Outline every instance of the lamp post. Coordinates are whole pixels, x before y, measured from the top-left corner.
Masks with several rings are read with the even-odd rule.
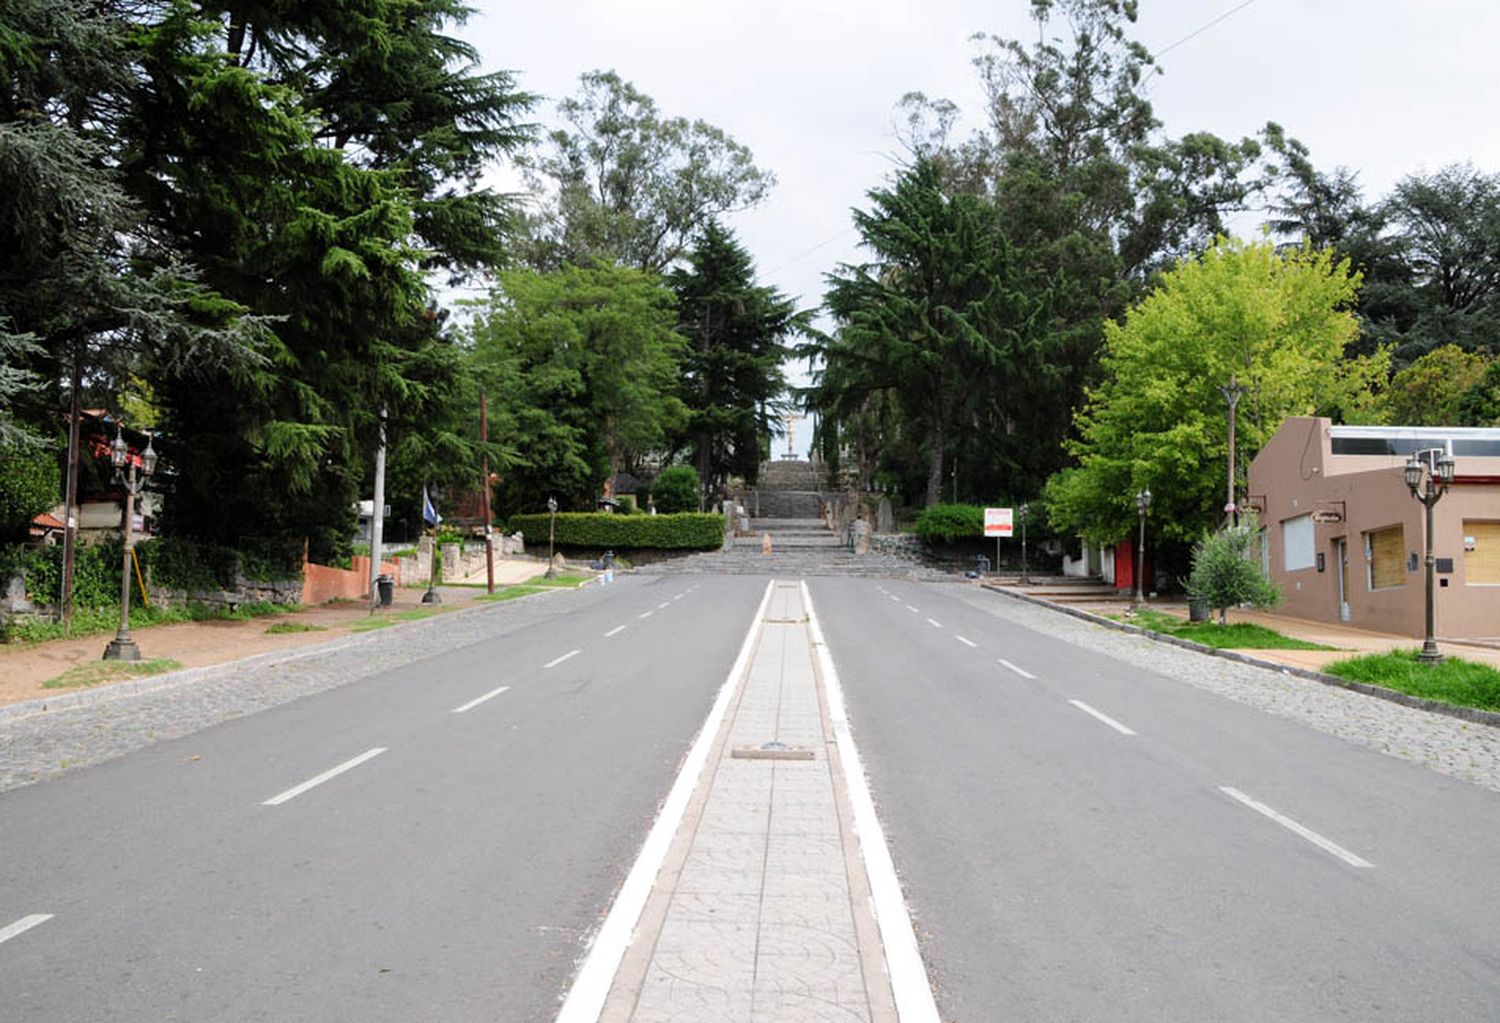
[[[1455,460],[1442,449],[1436,448],[1416,453],[1405,465],[1404,478],[1413,496],[1422,503],[1426,510],[1425,551],[1426,581],[1425,604],[1425,639],[1417,661],[1426,664],[1438,664],[1444,659],[1435,642],[1435,608],[1434,579],[1435,559],[1433,549],[1434,507],[1455,477],[1456,465]],[[1425,475],[1426,487],[1422,486]]]
[[[1018,510],[1021,528],[1021,535],[1022,561],[1020,582],[1024,585],[1030,584],[1028,568],[1026,527],[1029,509],[1028,503],[1023,502]]]
[[[1235,376],[1231,375],[1229,383],[1220,387],[1228,403],[1228,452],[1227,493],[1225,509],[1231,525],[1237,526],[1237,506],[1235,496],[1235,448],[1237,415],[1236,415],[1238,401],[1247,389],[1238,383]]]
[[[548,567],[545,573],[545,578],[555,578],[556,573],[554,561],[555,535],[555,520],[558,504],[554,496],[548,496],[547,506],[549,513],[549,556]]]
[[[1133,609],[1138,609],[1142,604],[1144,589],[1143,581],[1144,565],[1145,525],[1147,512],[1151,502],[1151,493],[1148,487],[1136,493],[1139,522],[1139,539],[1137,549],[1137,561],[1135,577],[1135,584],[1132,605]]]
[[[115,483],[124,487],[125,497],[122,530],[123,548],[120,617],[117,635],[105,648],[103,660],[138,661],[141,655],[139,648],[131,636],[129,628],[129,613],[134,544],[133,523],[135,500],[143,488],[145,479],[154,473],[158,458],[149,436],[147,447],[140,455],[141,475],[137,476],[136,466],[117,424],[117,435],[110,449]]]

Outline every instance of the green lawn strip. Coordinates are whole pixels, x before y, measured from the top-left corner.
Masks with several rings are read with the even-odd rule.
[[[1195,623],[1161,612],[1142,609],[1132,618],[1118,618],[1146,629],[1220,649],[1264,649],[1331,650],[1336,648],[1288,637],[1263,626],[1250,623],[1238,623],[1223,625],[1211,622]]]
[[[530,585],[512,585],[496,591],[492,594],[486,594],[476,597],[477,601],[493,602],[510,600],[544,591],[545,587]]]
[[[1450,656],[1437,665],[1422,664],[1417,659],[1417,650],[1411,649],[1342,659],[1322,667],[1324,672],[1349,680],[1384,687],[1419,697],[1454,705],[1500,712],[1500,669]]]
[[[279,622],[268,626],[265,631],[268,634],[287,634],[326,631],[326,627],[302,622]]]
[[[78,665],[49,680],[42,683],[42,688],[82,688],[137,677],[145,677],[179,669],[183,666],[179,661],[164,658],[135,662],[113,661],[101,661]]]

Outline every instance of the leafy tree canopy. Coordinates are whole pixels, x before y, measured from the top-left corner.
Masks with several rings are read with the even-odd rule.
[[[585,265],[598,259],[662,273],[685,252],[696,234],[718,215],[759,205],[774,183],[774,175],[756,166],[749,149],[718,128],[703,121],[662,115],[653,100],[611,70],[583,73],[579,93],[559,103],[559,112],[567,125],[549,134],[546,146],[525,159],[533,189],[550,192],[546,205],[532,223],[531,263],[548,270],[566,263]]]
[[[1233,379],[1246,389],[1238,407],[1237,452],[1248,461],[1288,415],[1326,414],[1351,422],[1370,416],[1373,387],[1386,377],[1387,355],[1346,359],[1345,350],[1359,329],[1351,310],[1360,279],[1345,262],[1309,249],[1278,253],[1272,243],[1222,240],[1197,259],[1187,261],[1162,276],[1159,286],[1121,320],[1107,323],[1102,382],[1090,390],[1075,423],[1080,437],[1068,446],[1079,464],[1058,474],[1047,484],[1051,521],[1058,530],[1109,543],[1126,534],[1136,521],[1135,493],[1146,486],[1154,493],[1151,514],[1161,536],[1190,543],[1220,520],[1227,455],[1227,405],[1220,388]]]
[[[541,510],[550,494],[569,508],[589,509],[611,473],[635,467],[642,452],[662,448],[670,432],[686,423],[686,409],[676,392],[685,342],[676,331],[677,313],[673,293],[653,274],[621,267],[598,266],[589,270],[571,266],[552,273],[519,270],[503,274],[471,330],[474,374],[510,424],[517,461],[499,484],[500,514]]]

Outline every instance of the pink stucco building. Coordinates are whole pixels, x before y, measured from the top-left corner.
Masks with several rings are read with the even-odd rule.
[[[1434,509],[1433,548],[1437,561],[1436,635],[1453,638],[1500,638],[1500,429],[1336,426],[1324,418],[1288,418],[1252,462],[1249,472],[1249,498],[1265,530],[1264,565],[1283,592],[1285,612],[1313,620],[1344,621],[1359,627],[1420,637],[1424,633],[1426,512],[1403,480],[1404,465],[1415,455],[1436,449],[1456,460],[1456,479]]]

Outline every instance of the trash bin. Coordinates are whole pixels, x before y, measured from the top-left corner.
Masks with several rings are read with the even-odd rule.
[[[394,591],[394,578],[389,575],[383,574],[377,577],[377,584],[380,606],[389,607],[393,605]]]
[[[1208,597],[1189,595],[1188,600],[1189,618],[1190,622],[1207,622],[1210,617],[1210,609]]]

